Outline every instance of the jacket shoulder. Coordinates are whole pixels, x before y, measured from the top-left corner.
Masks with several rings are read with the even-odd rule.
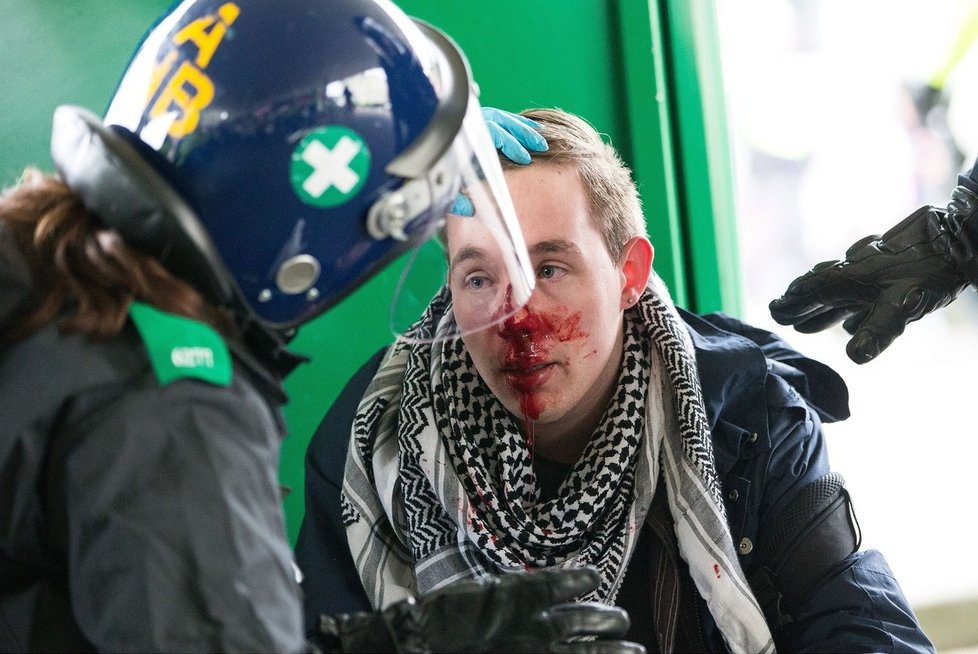
[[[826,423],[843,420],[849,417],[849,400],[848,389],[842,377],[830,367],[799,352],[774,333],[754,326],[722,313],[698,315],[680,310],[681,314],[686,323],[694,345],[701,382],[708,412],[728,411],[745,400],[745,395],[769,385],[788,389],[800,396]]]
[[[328,479],[340,486],[342,482],[352,426],[361,400],[369,384],[375,375],[387,350],[387,346],[379,350],[359,368],[346,384],[318,426],[311,439],[306,454],[307,464],[313,465]]]

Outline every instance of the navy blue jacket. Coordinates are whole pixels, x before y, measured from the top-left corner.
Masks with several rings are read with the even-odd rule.
[[[842,379],[827,366],[800,355],[773,334],[720,314],[701,316],[682,312],[694,344],[713,441],[717,468],[724,487],[728,520],[735,544],[741,544],[741,564],[747,575],[753,570],[755,551],[751,546],[761,528],[784,508],[801,490],[830,471],[821,423],[848,418],[848,392]],[[306,511],[294,554],[305,576],[307,630],[314,632],[320,614],[368,610],[370,606],[348,548],[341,517],[339,496],[352,421],[360,398],[379,365],[382,353],[376,355],[350,380],[311,439],[306,461]],[[934,651],[882,555],[875,551],[859,551],[840,562],[817,586],[807,602],[793,613],[794,621],[776,633],[776,643],[780,651],[883,652]],[[714,624],[701,612],[705,642],[717,642]]]

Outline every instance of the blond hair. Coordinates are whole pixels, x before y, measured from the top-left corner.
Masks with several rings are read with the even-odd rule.
[[[549,148],[544,152],[531,152],[532,165],[547,162],[572,164],[578,172],[587,194],[591,219],[601,234],[614,261],[618,261],[627,242],[633,237],[647,235],[646,223],[637,190],[629,169],[612,146],[604,142],[598,132],[584,119],[560,109],[526,109],[520,114],[539,123],[538,132],[547,140]],[[500,159],[504,169],[520,167],[502,155]]]

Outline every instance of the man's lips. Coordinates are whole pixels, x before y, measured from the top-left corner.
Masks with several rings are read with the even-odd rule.
[[[553,374],[555,364],[550,362],[546,362],[528,366],[526,365],[507,365],[503,367],[503,372],[508,382],[519,391],[526,392],[543,385]]]

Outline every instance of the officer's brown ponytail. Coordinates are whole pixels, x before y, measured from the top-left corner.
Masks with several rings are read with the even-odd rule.
[[[139,299],[165,311],[206,322],[226,334],[230,332],[231,322],[222,312],[208,304],[192,286],[169,273],[158,261],[128,246],[113,229],[106,229],[58,177],[30,168],[24,174],[20,182],[0,196],[0,221],[14,239],[28,264],[34,281],[34,301],[22,319],[4,330],[3,340],[18,340],[57,319],[62,333],[84,333],[101,340],[117,334],[125,324],[131,302]]]

